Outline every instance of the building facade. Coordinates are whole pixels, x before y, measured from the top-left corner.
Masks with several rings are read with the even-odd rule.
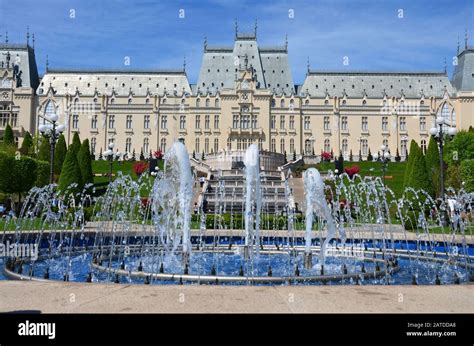
[[[20,143],[25,131],[35,132],[49,114],[57,113],[66,127],[66,142],[71,143],[73,132],[78,132],[82,139],[89,138],[92,152],[97,155],[106,150],[109,142],[114,142],[116,150],[130,157],[142,154],[146,157],[159,148],[164,152],[177,140],[184,142],[189,152],[197,157],[226,150],[244,150],[254,142],[263,150],[285,154],[290,161],[294,156],[319,156],[324,151],[357,159],[378,151],[381,145],[386,145],[394,156],[397,152],[404,159],[410,140],[415,139],[423,149],[427,147],[429,132],[437,116],[443,116],[449,125],[461,130],[474,125],[474,47],[465,46],[457,55],[457,63],[451,82],[445,72],[357,72],[313,71],[308,67],[303,85],[294,85],[288,58],[288,43],[275,47],[260,47],[257,42],[257,32],[244,34],[236,31],[233,46],[225,47],[209,46],[205,40],[202,64],[196,84],[190,84],[185,70],[75,70],[47,69],[43,77],[38,77],[33,48],[28,45],[0,44],[0,137],[7,123],[11,123]]]

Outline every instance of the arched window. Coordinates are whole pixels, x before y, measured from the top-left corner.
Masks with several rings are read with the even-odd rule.
[[[294,153],[295,151],[294,143],[294,139],[292,137],[290,140],[290,153]]]
[[[324,151],[326,152],[330,152],[331,150],[330,141],[329,139],[325,139],[324,144]]]
[[[130,153],[132,149],[132,140],[131,138],[127,138],[126,140],[125,151],[126,153]]]
[[[149,149],[149,138],[144,138],[143,143],[143,149],[142,147],[143,153],[148,153]]]
[[[200,98],[196,99],[196,107],[199,108],[200,106],[200,99],[198,99]]]
[[[427,149],[426,145],[426,141],[427,140],[423,139],[421,141],[421,147],[423,154],[426,154],[426,149]]]
[[[166,150],[166,138],[162,138],[160,142],[160,149],[162,152],[163,154]]]
[[[271,140],[271,150],[272,152],[276,152],[276,141],[273,137]]]
[[[308,155],[312,155],[313,150],[312,145],[312,141],[308,139],[306,140],[305,141],[305,154]]]
[[[280,102],[280,107],[283,108],[285,107],[285,102],[283,98]]]
[[[197,138],[195,140],[195,152],[198,153],[200,152],[200,140],[201,139]]]
[[[46,105],[44,113],[44,117],[49,118],[47,117],[51,116],[51,115],[56,113],[56,107],[53,101],[48,101],[48,102]],[[42,124],[46,124],[47,122],[43,117]]]
[[[210,100],[208,99],[206,99],[206,107],[210,107]]]
[[[214,152],[216,152],[217,153],[219,149],[219,142],[218,138],[215,138],[214,141]]]
[[[216,108],[220,107],[220,103],[219,99],[216,98],[215,101],[215,106]]]
[[[347,155],[348,151],[348,141],[345,137],[342,141],[342,151],[344,155]]]
[[[285,151],[285,140],[282,138],[280,141],[280,153],[282,153],[282,155]]]

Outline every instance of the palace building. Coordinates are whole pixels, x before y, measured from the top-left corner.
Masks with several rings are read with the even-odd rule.
[[[65,139],[69,144],[75,131],[83,138],[89,138],[92,152],[98,156],[112,141],[121,153],[149,156],[151,152],[160,149],[165,152],[177,139],[184,142],[189,152],[199,157],[224,152],[244,150],[254,142],[262,150],[283,154],[290,160],[295,156],[317,158],[324,151],[357,159],[378,151],[381,145],[386,145],[394,157],[397,152],[404,160],[410,140],[415,140],[425,149],[429,139],[429,130],[438,116],[444,117],[448,125],[461,130],[474,125],[474,47],[465,46],[457,51],[457,61],[451,81],[446,72],[318,71],[308,68],[303,85],[294,85],[290,67],[287,40],[282,46],[268,47],[258,45],[256,29],[253,33],[239,33],[236,28],[233,46],[210,46],[205,39],[201,68],[195,85],[190,83],[185,68],[174,70],[53,69],[48,66],[44,75],[38,77],[34,46],[8,43],[0,44],[0,138],[6,125],[10,123],[19,142],[26,131],[35,133],[48,114],[58,113],[60,122],[66,125]]]

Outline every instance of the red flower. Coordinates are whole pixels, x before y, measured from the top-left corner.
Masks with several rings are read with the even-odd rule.
[[[142,197],[141,200],[142,206],[146,207],[149,203],[149,199],[146,197]]]
[[[136,175],[139,176],[145,171],[148,169],[148,163],[141,161],[137,161],[139,162],[134,163],[132,167],[133,170]]]
[[[345,171],[351,179],[355,174],[356,174],[360,172],[360,167],[356,165],[354,165],[354,166],[346,168],[345,167]]]
[[[163,158],[163,154],[161,150],[158,150],[153,153],[154,158],[161,160]]]
[[[332,159],[333,158],[333,154],[330,152],[322,152],[321,156],[322,156],[323,159],[327,161]]]

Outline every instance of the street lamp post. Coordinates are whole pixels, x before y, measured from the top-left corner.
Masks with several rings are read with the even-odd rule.
[[[379,161],[383,163],[382,170],[383,175],[382,178],[384,187],[385,185],[385,178],[387,166],[387,163],[390,161],[391,157],[390,152],[389,154],[388,148],[384,145],[382,145],[381,148],[381,153],[380,158],[377,152],[373,155],[375,161]]]
[[[445,135],[452,137],[456,135],[456,128],[452,128],[450,127],[447,131],[443,129],[443,125],[447,125],[443,117],[437,117],[436,122],[437,128],[436,126],[430,129],[430,133],[439,146],[440,170],[440,197],[443,203],[445,199],[444,176],[444,170],[443,151],[444,147]]]
[[[114,155],[113,149],[114,147],[114,143],[110,142],[108,146],[109,149],[107,150],[103,153],[104,157],[104,159],[109,161],[109,183],[112,183],[113,164],[114,158],[117,157],[117,159],[120,155],[120,152],[117,151]]]
[[[60,135],[64,132],[65,128],[64,124],[58,124],[57,122],[60,117],[56,114],[52,114],[44,118],[51,124],[43,124],[39,126],[38,131],[42,134],[44,138],[48,139],[50,143],[50,184],[54,183],[54,161],[55,147]]]

